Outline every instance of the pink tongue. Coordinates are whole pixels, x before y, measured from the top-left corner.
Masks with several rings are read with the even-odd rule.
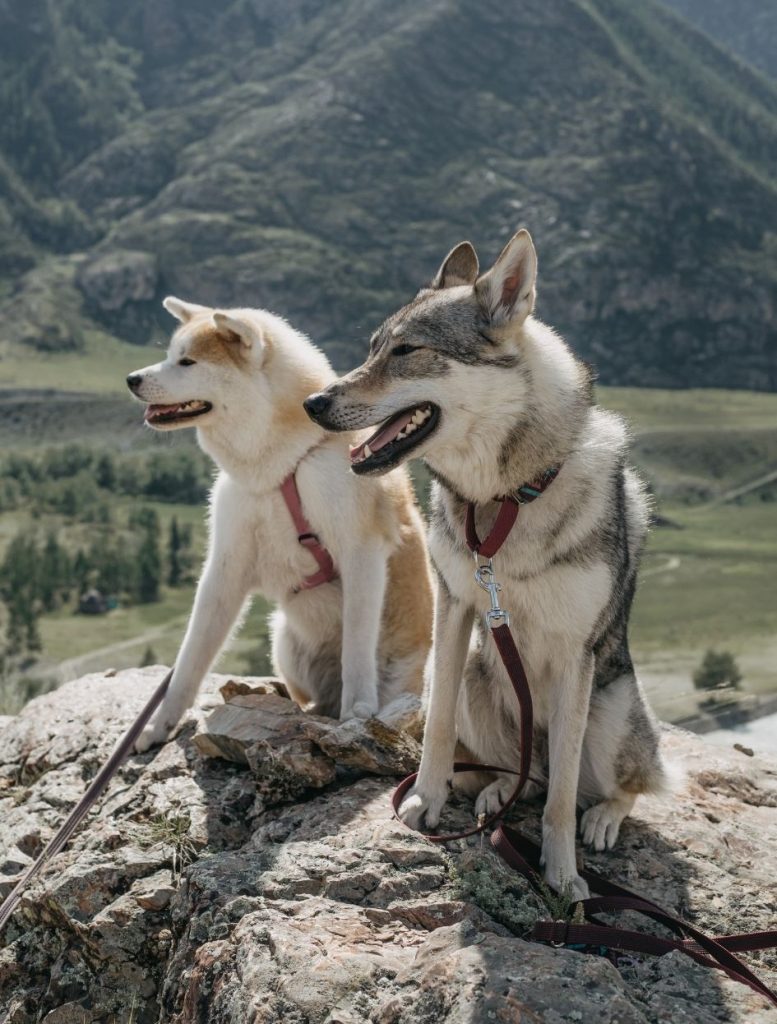
[[[411,420],[416,410],[412,410],[393,420],[367,441],[360,445],[351,449],[350,453],[351,459],[361,456],[367,443],[373,453],[383,447],[396,437],[396,436]]]
[[[174,404],[170,405],[148,405],[145,410],[143,418],[148,419],[155,415],[173,412],[179,409],[179,404]]]

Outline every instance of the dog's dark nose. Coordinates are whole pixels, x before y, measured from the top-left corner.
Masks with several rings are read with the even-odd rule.
[[[323,393],[317,393],[308,397],[303,404],[304,409],[312,420],[318,421],[323,414],[329,409],[332,403],[332,398]]]
[[[126,383],[131,391],[136,392],[140,386],[142,381],[142,374],[138,373],[130,373],[126,379]]]

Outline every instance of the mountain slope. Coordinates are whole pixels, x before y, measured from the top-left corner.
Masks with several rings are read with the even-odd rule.
[[[728,49],[773,78],[777,78],[777,5],[771,0],[663,0],[667,5]]]
[[[116,0],[105,0],[102,20],[78,30],[104,54],[100,72],[123,101],[114,126],[97,119],[105,138],[74,163],[61,149],[51,183],[4,149],[10,171],[32,194],[29,206],[44,226],[36,235],[8,198],[4,217],[23,230],[25,266],[5,273],[2,341],[77,348],[84,332],[95,328],[137,342],[166,327],[158,299],[169,290],[205,302],[267,305],[322,341],[340,368],[358,361],[374,324],[430,277],[447,248],[465,236],[474,240],[485,263],[521,222],[533,230],[540,254],[540,315],[557,325],[609,383],[777,388],[776,348],[777,224],[777,91],[651,0],[525,0],[519,5],[436,0],[420,7],[404,0],[389,7],[374,0],[301,0],[279,12],[266,0],[230,5],[209,23],[205,3],[148,2],[125,14]],[[74,92],[88,105],[89,83]]]

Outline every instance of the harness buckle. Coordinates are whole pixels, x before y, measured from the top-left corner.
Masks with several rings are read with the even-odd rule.
[[[502,588],[495,577],[492,559],[488,559],[485,563],[481,564],[476,551],[474,556],[477,568],[475,574],[475,579],[479,586],[489,594],[491,607],[485,614],[485,624],[492,631],[502,625],[510,626],[510,617],[508,611],[500,607],[498,595]]]

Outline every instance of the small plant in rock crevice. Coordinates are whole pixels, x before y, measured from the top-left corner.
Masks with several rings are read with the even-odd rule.
[[[186,812],[177,814],[158,814],[145,822],[135,824],[131,829],[131,838],[143,848],[159,846],[170,849],[173,878],[179,883],[184,868],[198,858],[199,850],[190,837],[191,818]]]

